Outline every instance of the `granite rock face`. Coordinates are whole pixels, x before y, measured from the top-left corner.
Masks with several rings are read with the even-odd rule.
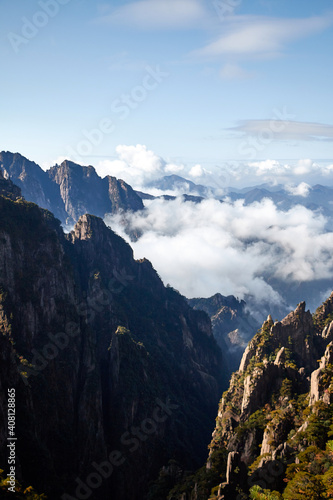
[[[38,165],[18,153],[4,152],[0,152],[0,169],[6,178],[12,180],[21,190],[23,195],[27,201],[31,201],[48,210],[53,212],[55,216],[63,222],[65,222],[67,216],[63,202],[60,195],[58,186],[54,185],[45,171]]]
[[[318,369],[312,372],[311,377],[310,395],[310,399],[309,404],[311,405],[316,402],[321,400],[328,404],[333,403],[333,395],[331,392],[327,391],[327,387],[325,387],[324,378],[325,372],[328,368],[328,367],[333,365],[333,342],[330,342],[327,347],[323,356],[320,361],[320,364]]]
[[[224,475],[226,481],[220,484],[216,494],[218,499],[236,499],[241,487],[243,494],[248,494],[250,487],[256,484],[272,490],[283,491],[287,481],[283,478],[288,464],[299,463],[298,454],[315,443],[325,449],[325,440],[329,439],[329,426],[333,416],[330,408],[333,401],[333,343],[331,339],[332,326],[333,294],[312,316],[302,302],[280,322],[274,322],[269,315],[260,330],[249,343],[243,355],[238,371],[232,375],[229,388],[222,396],[218,413],[216,427],[213,433],[207,465],[207,470],[211,473],[221,467],[225,467]],[[244,467],[248,469],[243,482],[238,475]],[[220,459],[227,453],[228,461]]]
[[[143,204],[141,199],[128,184],[123,181],[110,176],[103,178],[99,177],[93,166],[81,166],[69,161],[64,161],[61,165],[57,165],[51,168],[48,172],[49,178],[59,186],[61,198],[65,206],[66,213],[68,214],[67,223],[72,223],[78,220],[81,215],[88,213],[101,217],[108,213],[113,214],[122,211],[130,210],[135,211],[143,209]]]
[[[47,494],[49,499],[58,499],[67,493],[78,499],[88,488],[92,499],[140,500],[145,497],[149,482],[172,457],[185,467],[193,468],[202,463],[211,432],[220,390],[220,352],[212,335],[210,320],[205,313],[191,309],[184,298],[170,288],[165,287],[148,260],[134,261],[131,247],[104,224],[100,218],[87,215],[80,217],[73,231],[65,236],[58,221],[49,212],[21,199],[11,200],[9,195],[13,185],[2,178],[9,190],[0,200],[0,341],[1,345],[0,384],[0,415],[5,416],[7,388],[16,388],[17,412],[17,479]],[[6,460],[5,452],[6,428],[0,427],[0,468],[5,468]],[[91,473],[99,474],[100,485],[92,487],[88,485]]]

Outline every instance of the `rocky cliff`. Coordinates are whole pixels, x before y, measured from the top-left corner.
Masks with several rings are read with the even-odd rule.
[[[115,213],[125,209],[135,211],[143,208],[143,204],[141,199],[127,183],[110,176],[103,178],[99,177],[93,166],[81,166],[70,161],[65,161],[60,165],[56,165],[47,171],[42,170],[40,166],[17,153],[0,152],[0,169],[6,178],[11,180],[20,187],[26,200],[33,202],[50,211],[64,224],[72,225],[78,220],[80,216],[89,213],[102,217],[108,213]]]
[[[25,485],[31,484],[50,499],[88,498],[142,500],[159,469],[171,459],[176,459],[186,468],[198,466],[204,458],[218,399],[220,383],[220,354],[212,334],[210,320],[205,313],[191,309],[184,298],[170,288],[165,288],[149,261],[134,261],[132,249],[97,217],[86,215],[82,216],[71,233],[65,236],[58,222],[51,213],[10,194],[13,184],[1,178],[3,194],[7,183],[7,196],[0,196],[0,353],[0,415],[6,423],[7,389],[14,388],[16,392],[16,478]],[[0,468],[6,469],[6,426],[2,425],[0,431]]]
[[[205,469],[195,475],[180,482],[168,497],[169,499],[196,500],[218,499],[239,500],[244,499],[269,500],[310,498],[314,500],[333,497],[333,409],[331,404],[333,400],[333,294],[313,315],[306,309],[304,302],[280,322],[274,322],[270,316],[246,348],[238,371],[232,375],[229,388],[223,395],[220,403],[216,425],[209,448],[209,456]]]
[[[0,196],[4,196],[10,199],[15,200],[20,197],[21,197],[21,190],[9,180],[4,178],[4,176],[1,170],[0,171]]]
[[[205,311],[211,318],[214,336],[223,353],[224,366],[224,370],[226,377],[226,384],[228,387],[231,374],[238,368],[244,349],[255,332],[260,326],[248,310],[244,301],[232,296],[225,297],[218,293],[213,296],[208,298],[196,298],[187,300],[193,309]]]
[[[107,213],[114,213],[124,210],[130,210],[135,211],[143,209],[143,204],[141,199],[130,186],[123,181],[110,176],[104,178],[100,178],[92,166],[84,167],[69,161],[64,161],[61,165],[57,165],[51,168],[48,172],[49,178],[59,186],[61,198],[64,203],[66,212],[68,215],[67,223],[76,222],[82,214],[90,213],[103,218]]]

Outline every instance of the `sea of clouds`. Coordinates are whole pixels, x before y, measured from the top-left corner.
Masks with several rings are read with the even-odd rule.
[[[281,211],[268,199],[245,206],[242,200],[221,203],[217,200],[206,200],[199,204],[184,201],[180,198],[170,201],[158,199],[151,202],[144,212],[113,216],[107,216],[106,223],[130,242],[129,236],[124,231],[124,218],[127,230],[143,233],[136,242],[131,242],[136,258],[149,258],[165,283],[169,283],[187,297],[207,297],[219,292],[225,295],[233,295],[246,300],[250,297],[258,304],[266,302],[276,305],[286,303],[285,299],[269,282],[273,279],[285,282],[286,284],[333,278],[333,233],[325,230],[326,221],[325,217],[301,206],[296,206],[286,212]]]
[[[131,243],[136,258],[149,258],[165,283],[169,283],[187,297],[207,297],[219,292],[224,295],[233,295],[248,302],[257,310],[263,303],[270,307],[293,307],[290,289],[303,283],[308,284],[323,281],[322,287],[329,288],[328,280],[333,279],[333,234],[327,227],[327,218],[319,211],[298,204],[287,210],[281,210],[269,198],[246,206],[243,200],[231,201],[226,196],[223,202],[211,198],[198,203],[185,201],[180,196],[171,201],[160,199],[145,202],[145,211],[105,217],[106,223]],[[241,179],[241,184],[249,186],[259,182],[282,183],[289,194],[306,198],[318,176],[328,185],[333,171],[333,165],[322,166],[310,160],[297,161],[292,165],[271,160],[240,165],[224,165],[224,171],[211,172],[200,165],[188,166],[167,162],[142,145],[134,146],[117,146],[118,159],[101,162],[97,169],[100,175],[110,174],[123,179],[137,189],[156,195],[163,194],[159,189],[148,187],[152,180],[175,173],[195,182],[219,189],[222,196],[226,188]],[[136,241],[131,241],[131,234],[142,234]],[[179,196],[179,189],[167,193]]]

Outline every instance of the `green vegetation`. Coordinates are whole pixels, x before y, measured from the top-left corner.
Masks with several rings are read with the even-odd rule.
[[[212,467],[208,469],[204,466],[194,474],[185,476],[180,484],[176,485],[170,492],[167,497],[167,500],[179,500],[180,496],[184,493],[193,491],[195,488],[197,495],[197,500],[207,500],[212,494],[215,498],[215,493],[217,493],[218,486],[217,485],[225,480],[224,472],[227,461],[227,454],[226,451],[220,453],[224,455],[214,459]],[[223,469],[219,468],[222,464],[225,465]]]
[[[332,364],[328,364],[324,370],[323,369],[322,374],[321,385],[324,390],[329,393],[333,393],[333,366]]]
[[[258,409],[255,413],[251,414],[249,418],[244,422],[239,424],[239,425],[236,430],[236,435],[237,433],[238,438],[241,438],[246,432],[254,430],[264,430],[267,422],[265,414],[263,409]]]
[[[256,485],[250,489],[250,499],[253,500],[282,500],[282,497],[280,493],[275,491],[271,491],[266,489],[262,489],[260,486]]]

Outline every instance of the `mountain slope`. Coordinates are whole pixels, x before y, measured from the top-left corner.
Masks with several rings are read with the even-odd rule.
[[[205,186],[193,183],[193,182],[180,176],[174,174],[172,175],[168,175],[156,180],[150,182],[146,187],[151,187],[156,188],[163,191],[177,191],[181,194],[193,195],[198,197],[202,197],[206,198],[211,196],[214,190]]]
[[[168,498],[181,498],[179,491],[195,491],[191,499],[239,499],[270,500],[308,498],[315,500],[332,497],[333,475],[333,329],[333,294],[312,316],[303,302],[281,322],[274,322],[270,316],[245,350],[238,372],[233,373],[229,388],[223,395],[210,447],[209,457],[205,469],[176,488]]]
[[[130,210],[134,211],[143,209],[143,204],[141,199],[133,190],[130,186],[123,181],[110,176],[101,179],[92,166],[85,167],[66,160],[61,165],[57,165],[51,168],[48,172],[49,178],[59,186],[61,197],[64,203],[66,212],[68,215],[68,222],[76,222],[82,214],[89,213],[101,217],[108,213],[115,213],[121,210]]]
[[[0,353],[0,413],[5,420],[7,389],[14,388],[16,392],[17,479],[24,484],[32,484],[38,491],[47,493],[49,499],[89,497],[102,500],[107,498],[141,500],[160,467],[173,457],[190,468],[203,461],[216,409],[220,384],[220,355],[212,335],[210,321],[205,313],[192,310],[181,296],[170,288],[165,288],[148,260],[135,261],[130,247],[98,218],[86,215],[81,217],[72,232],[66,237],[51,213],[23,200],[0,196]],[[6,428],[2,426],[0,432],[0,468],[6,468]],[[3,179],[10,192],[13,184]]]
[[[54,185],[51,181],[47,173],[38,165],[34,162],[30,161],[18,153],[0,152],[0,168],[7,179],[9,178],[21,189],[22,193],[26,200],[31,201],[48,210],[52,211],[59,220],[65,221],[67,216],[63,202],[60,195],[58,186]]]

